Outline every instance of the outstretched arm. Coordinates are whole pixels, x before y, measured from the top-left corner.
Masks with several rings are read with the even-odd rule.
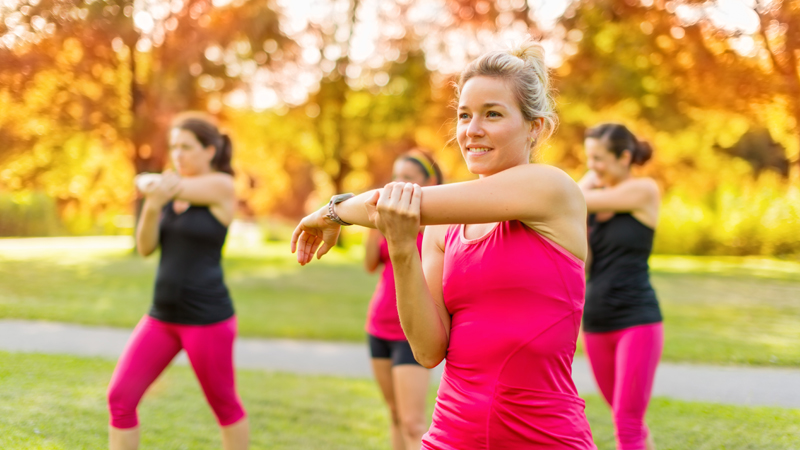
[[[468,224],[518,220],[535,227],[558,243],[577,239],[582,241],[585,230],[585,204],[577,186],[564,172],[549,166],[533,164],[510,168],[497,174],[477,180],[422,188],[425,200],[421,204],[421,225],[433,225],[459,223]],[[327,211],[325,207],[303,219],[293,235],[292,250],[299,249],[298,261],[304,264],[310,261],[314,253],[320,258],[334,245],[338,236],[338,226],[323,217]],[[366,201],[374,195],[378,195],[378,191],[370,191],[336,205],[336,211],[340,218],[347,222],[368,227],[376,227],[370,219],[365,206]],[[578,257],[582,257],[586,249],[574,245]]]

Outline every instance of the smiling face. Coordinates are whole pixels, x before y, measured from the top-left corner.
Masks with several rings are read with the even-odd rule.
[[[487,176],[518,165],[527,164],[530,158],[531,141],[537,134],[533,123],[525,120],[512,91],[501,78],[478,76],[469,79],[464,85],[461,90],[458,108],[457,141],[470,172],[483,176]]]
[[[631,160],[631,152],[626,150],[618,158],[613,152],[609,151],[603,143],[599,139],[593,138],[586,138],[584,145],[587,158],[587,164],[589,169],[595,172],[604,186],[612,186],[617,184],[629,176]]]
[[[173,165],[176,171],[182,176],[195,176],[207,173],[212,171],[211,162],[215,154],[215,150],[213,146],[203,147],[194,134],[190,131],[179,128],[173,128],[170,133],[170,154]]]

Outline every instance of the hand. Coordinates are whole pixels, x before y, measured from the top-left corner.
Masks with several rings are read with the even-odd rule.
[[[578,183],[580,187],[584,190],[588,190],[597,189],[603,187],[602,182],[595,171],[589,170],[582,178]]]
[[[144,192],[147,200],[160,209],[175,197],[180,192],[180,183],[181,179],[175,172],[165,172],[160,175],[160,182],[149,188],[148,192]]]
[[[387,184],[382,191],[376,191],[370,199],[365,204],[370,219],[382,233],[391,247],[398,248],[404,246],[412,247],[416,252],[416,238],[420,228],[420,210],[422,190],[419,185],[410,183],[397,182]]]
[[[327,206],[326,206],[303,218],[293,233],[291,243],[291,250],[294,254],[297,250],[297,259],[300,264],[304,265],[310,262],[316,251],[317,259],[321,258],[325,254],[336,244],[341,229],[340,225],[326,218]]]
[[[160,183],[161,178],[161,174],[151,173],[142,173],[135,176],[134,183],[137,189],[143,194],[147,194]]]

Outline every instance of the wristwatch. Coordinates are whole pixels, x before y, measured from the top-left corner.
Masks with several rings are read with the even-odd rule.
[[[335,209],[335,205],[342,202],[355,196],[355,195],[351,193],[342,194],[334,195],[330,200],[328,204],[328,212],[325,217],[336,223],[344,226],[348,226],[353,225],[344,221],[336,214]]]

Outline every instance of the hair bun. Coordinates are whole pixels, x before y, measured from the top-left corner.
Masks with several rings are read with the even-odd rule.
[[[537,65],[544,63],[545,55],[544,48],[539,42],[527,39],[508,51],[510,55],[515,56],[527,62]]]
[[[653,153],[653,149],[651,145],[646,141],[641,141],[637,140],[636,145],[632,157],[632,164],[642,165],[651,159]]]

